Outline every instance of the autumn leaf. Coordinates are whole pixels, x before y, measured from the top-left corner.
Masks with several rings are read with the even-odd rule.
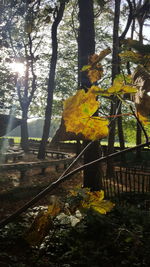
[[[148,117],[145,116],[138,111],[137,114],[138,119],[145,125],[148,125],[149,124]]]
[[[86,71],[90,69],[91,67],[91,65],[84,65],[81,70],[82,71]]]
[[[119,54],[119,55],[123,61],[124,60],[126,62],[130,61],[131,62],[139,64],[143,61],[142,60],[143,56],[140,54],[136,52],[132,51],[125,51]]]
[[[81,207],[85,209],[89,209],[90,208],[97,212],[102,214],[106,214],[107,212],[111,211],[114,206],[114,203],[111,202],[106,200],[102,200],[104,199],[104,191],[102,190],[100,191],[92,192],[88,191],[86,192],[86,196],[84,200],[81,201]]]
[[[106,200],[101,201],[99,204],[97,202],[95,206],[94,203],[91,207],[93,210],[101,214],[106,214],[106,213],[111,211],[113,209],[114,205],[114,203],[111,203],[113,202]]]
[[[76,134],[81,134],[87,139],[91,140],[95,140],[103,138],[107,136],[108,134],[108,121],[105,119],[101,119],[97,117],[92,117],[92,116],[97,110],[100,104],[96,99],[96,95],[90,92],[86,92],[83,90],[79,90],[75,95],[67,99],[64,103],[63,120],[64,118],[66,129],[66,131],[70,132],[74,132]]]
[[[101,65],[99,64],[98,64],[95,69],[91,69],[87,72],[89,73],[87,74],[89,79],[91,83],[94,83],[101,79],[101,78],[103,75],[103,69]]]
[[[137,88],[132,85],[132,83],[131,76],[125,76],[119,75],[114,79],[113,84],[113,85],[107,89],[107,92],[111,94],[120,94],[131,93],[135,93],[137,92]]]
[[[83,66],[81,70],[82,71],[87,71],[87,74],[89,79],[91,83],[94,83],[101,79],[101,78],[103,75],[103,70],[102,66],[99,62],[111,52],[110,48],[107,48],[102,51],[101,51],[99,55],[97,54],[90,55],[88,59],[88,65]]]

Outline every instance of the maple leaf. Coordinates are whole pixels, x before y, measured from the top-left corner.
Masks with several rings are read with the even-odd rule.
[[[102,190],[94,192],[86,191],[86,195],[84,199],[81,202],[81,207],[85,209],[89,209],[90,208],[97,212],[102,214],[106,214],[107,212],[111,211],[114,206],[114,203],[111,202],[106,200],[102,200],[104,199],[104,191]]]
[[[92,116],[97,110],[100,104],[96,99],[96,95],[92,93],[91,92],[91,91],[86,92],[83,90],[78,90],[78,92],[73,96],[67,99],[64,103],[63,120],[64,118],[66,129],[66,131],[73,132],[76,134],[81,134],[87,139],[91,140],[95,140],[103,138],[107,136],[108,134],[108,122],[106,119],[102,119],[97,117],[92,117]]]

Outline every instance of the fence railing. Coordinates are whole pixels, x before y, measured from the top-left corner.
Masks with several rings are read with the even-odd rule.
[[[114,176],[110,178],[104,177],[103,180],[103,186],[105,193],[105,197],[108,198],[117,197],[118,199],[122,199],[122,195],[128,194],[128,196],[131,192],[131,195],[136,194],[144,194],[150,192],[150,172],[141,170],[134,168],[119,168],[115,170],[115,174]]]

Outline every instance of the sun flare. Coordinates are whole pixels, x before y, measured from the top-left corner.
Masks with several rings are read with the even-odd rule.
[[[21,76],[23,76],[25,73],[25,65],[22,63],[14,62],[10,64],[11,71],[17,73]]]

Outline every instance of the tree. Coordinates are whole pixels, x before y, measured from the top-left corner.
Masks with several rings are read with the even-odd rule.
[[[83,66],[88,64],[88,59],[90,55],[94,54],[95,50],[95,39],[94,22],[93,1],[94,0],[80,0],[78,1],[79,7],[79,20],[80,24],[79,29],[78,43],[79,55],[79,69],[80,71]],[[99,190],[101,187],[100,172],[99,163],[97,163],[90,167],[87,167],[84,171],[84,177],[83,186],[91,188],[93,190]],[[84,162],[85,164],[99,157],[99,142],[96,141],[91,144],[90,148],[85,152],[84,157]],[[91,84],[85,72],[80,72],[79,80],[80,88],[82,88],[86,91],[91,85]],[[86,140],[85,144],[86,146],[87,142]]]
[[[52,39],[52,55],[50,63],[50,67],[48,84],[47,92],[48,90],[47,103],[45,113],[45,120],[44,124],[42,140],[40,144],[38,156],[39,159],[44,159],[45,157],[46,144],[49,136],[50,127],[52,111],[53,94],[55,86],[55,74],[57,59],[57,51],[58,47],[57,36],[57,30],[60,22],[63,16],[64,11],[65,7],[65,1],[62,1],[59,7],[56,7],[54,14],[54,21],[52,27],[51,35]]]
[[[11,49],[10,63],[14,63],[15,65],[20,64],[20,68],[24,66],[24,73],[20,74],[19,70],[13,70],[16,71],[15,81],[15,85],[19,103],[22,115],[21,132],[21,145],[25,152],[29,151],[28,150],[28,130],[27,123],[29,107],[33,98],[34,94],[36,90],[36,79],[37,77],[35,73],[35,63],[37,59],[35,45],[38,45],[36,37],[37,31],[34,27],[35,20],[39,10],[39,2],[31,4],[24,1],[20,6],[18,2],[15,2],[7,6],[7,10],[6,17],[4,14],[4,20],[5,24],[3,27],[3,32],[5,31],[6,35],[6,39],[10,49]],[[35,32],[36,33],[32,34],[34,28]]]
[[[24,66],[25,72],[20,76],[17,70],[15,79],[15,85],[18,97],[20,107],[19,114],[21,109],[22,122],[21,127],[21,142],[22,148],[26,151],[28,151],[28,131],[27,122],[29,111],[33,112],[36,105],[36,115],[38,112],[39,107],[38,107],[37,103],[42,91],[42,98],[45,94],[45,91],[43,89],[46,83],[47,66],[48,64],[46,60],[43,64],[45,53],[47,53],[47,49],[42,49],[43,45],[46,41],[46,33],[45,33],[47,26],[50,21],[50,16],[53,10],[53,2],[50,6],[44,1],[41,6],[39,1],[22,1],[21,3],[15,2],[7,6],[7,10],[6,15],[4,11],[3,21],[3,25],[5,21],[5,25],[3,27],[3,33],[5,30],[7,43],[11,52],[9,56],[10,63],[21,64]],[[44,74],[40,76],[41,68]],[[37,100],[33,102],[34,98]],[[37,93],[35,96],[35,90]]]

